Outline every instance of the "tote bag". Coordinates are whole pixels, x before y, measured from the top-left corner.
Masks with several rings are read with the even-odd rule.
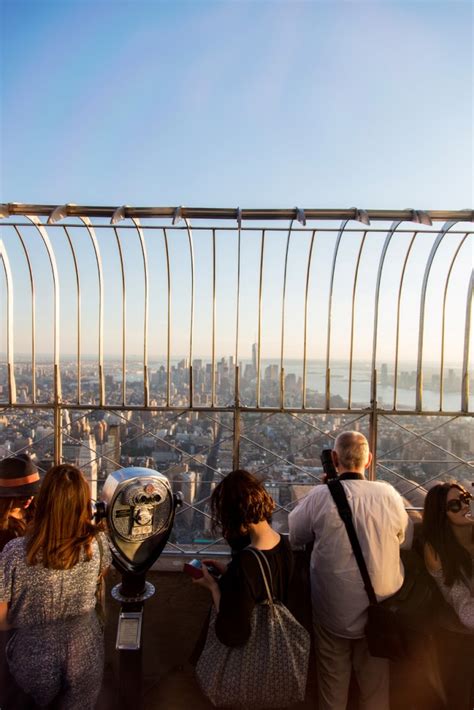
[[[214,706],[252,709],[282,707],[304,700],[307,677],[310,646],[310,635],[282,603],[274,599],[271,590],[271,571],[266,557],[253,548],[247,548],[257,557],[267,593],[265,602],[255,605],[251,618],[251,634],[246,643],[237,647],[227,647],[219,641],[215,632],[216,612],[212,612],[207,639],[196,668],[196,673],[199,684],[204,693]],[[260,559],[265,561],[268,573],[268,580]]]

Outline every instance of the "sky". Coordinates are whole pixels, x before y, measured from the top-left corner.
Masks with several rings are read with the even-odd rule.
[[[2,202],[223,207],[292,207],[462,209],[473,205],[473,6],[471,2],[418,0],[339,0],[303,2],[296,0],[136,0],[127,3],[120,0],[1,0],[0,198]],[[278,355],[285,234],[281,233],[267,252],[262,355]],[[302,310],[310,234],[289,257],[287,355],[301,358]],[[219,268],[219,355],[231,355],[235,305],[228,293],[235,282],[235,233],[230,241],[218,236]],[[256,338],[260,235],[247,248],[242,330],[245,357]],[[115,235],[102,232],[101,247],[108,256],[106,330],[112,354],[120,353],[120,282],[112,249]],[[470,250],[466,241],[450,281],[462,289],[448,299],[455,321],[449,341],[450,360],[460,364]],[[357,326],[364,342],[355,348],[362,358],[369,356],[372,343],[370,329],[362,331],[365,315],[373,305],[374,269],[383,242],[369,243],[362,261]],[[173,292],[174,322],[189,320],[189,270],[183,258],[187,248],[184,238],[170,244],[176,286]],[[85,323],[85,351],[94,352],[97,303],[94,259],[90,247],[82,258]],[[51,328],[50,278],[46,256],[38,253],[38,336],[47,351]],[[67,311],[74,276],[69,255],[57,244],[61,273],[63,351],[71,352],[73,323]],[[209,354],[211,292],[197,293],[195,354]],[[401,306],[405,317],[406,358],[416,359],[418,310],[409,291]],[[17,286],[15,293],[17,317],[16,351],[28,350],[28,292]],[[316,275],[312,278],[309,357],[325,357],[324,341],[311,347],[321,324]],[[139,353],[143,336],[137,325],[141,316],[129,283],[129,352]],[[200,282],[210,284],[210,233],[195,237]],[[362,231],[344,256],[337,282],[351,285]],[[315,261],[326,279],[335,235],[317,240]],[[381,319],[381,340],[393,354],[394,300]],[[344,342],[339,356],[346,357],[350,295],[334,306],[345,311],[345,330],[334,328],[335,352],[340,333]],[[443,279],[462,234],[441,250],[434,274],[444,265]],[[166,305],[151,293],[156,312],[150,316],[163,334]],[[140,274],[138,243],[124,247],[132,272]],[[404,252],[388,255],[399,271],[382,295],[396,292]],[[174,355],[185,355],[187,332],[174,329]],[[417,242],[412,255],[424,268],[430,247]],[[430,285],[438,326],[441,296],[435,276]],[[19,285],[27,267],[15,263],[15,245],[11,252]],[[155,263],[163,265],[163,245],[153,244]],[[419,300],[422,270],[412,272]],[[135,281],[137,299],[143,295],[143,278]],[[406,250],[411,234],[399,239]],[[155,352],[164,353],[162,337]]]
[[[215,206],[371,207],[461,209],[473,204],[472,36],[473,9],[470,1],[391,0],[310,2],[282,0],[161,1],[79,0],[2,0],[1,171],[0,195],[3,202]]]

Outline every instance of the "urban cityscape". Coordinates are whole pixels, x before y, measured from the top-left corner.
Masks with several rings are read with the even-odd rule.
[[[331,412],[307,412],[301,408],[302,382],[302,363],[294,363],[294,370],[284,373],[284,409],[278,410],[281,393],[280,365],[275,362],[260,364],[260,411],[255,411],[257,376],[256,343],[252,347],[253,360],[239,364],[239,432],[236,446],[235,367],[234,357],[221,358],[214,365],[206,358],[192,360],[193,405],[190,409],[190,374],[187,359],[175,360],[168,371],[165,364],[150,366],[149,407],[144,407],[143,363],[128,362],[124,388],[122,361],[107,360],[104,367],[105,405],[99,407],[97,366],[93,361],[80,364],[80,409],[74,407],[78,400],[77,361],[61,362],[61,459],[81,467],[90,482],[92,499],[98,499],[105,478],[120,467],[141,466],[158,470],[168,476],[174,492],[181,491],[184,503],[177,516],[171,541],[180,546],[212,544],[208,499],[216,483],[237,464],[260,475],[277,504],[273,522],[278,529],[286,531],[288,511],[322,478],[321,449],[330,446],[341,429],[356,429],[369,436],[371,406],[369,400],[352,401],[353,412],[347,409],[347,363],[339,364],[330,400]],[[377,423],[377,478],[389,481],[405,496],[408,506],[421,507],[426,490],[433,482],[453,478],[471,486],[474,452],[470,417],[411,415],[408,406],[398,405],[397,414],[379,412]],[[0,410],[0,456],[4,457],[20,451],[30,453],[43,474],[52,464],[54,452],[54,381],[52,364],[38,361],[35,368],[36,408],[27,407],[32,401],[32,364],[19,360],[14,368],[18,408],[9,408],[6,402]],[[322,409],[326,406],[322,373],[319,387],[306,389],[306,408]],[[388,401],[394,374],[382,363],[377,389]],[[399,372],[398,391],[408,396],[415,386],[416,372],[409,370]],[[460,372],[449,368],[445,384],[446,398],[460,389]],[[7,369],[0,368],[0,401],[6,399],[8,390]],[[360,382],[367,380],[367,364],[354,365],[353,379]],[[440,376],[433,368],[426,389],[436,396]],[[318,365],[310,362],[308,381],[317,383]]]

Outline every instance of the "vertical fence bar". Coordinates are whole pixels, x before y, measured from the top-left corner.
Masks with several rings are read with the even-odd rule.
[[[351,409],[352,401],[352,384],[353,362],[354,327],[355,314],[356,291],[357,287],[358,275],[361,257],[367,234],[367,229],[363,234],[358,254],[353,284],[352,297],[351,318],[350,341],[349,371],[348,394],[348,409]]]
[[[138,218],[131,218],[136,228],[139,239],[143,263],[144,277],[144,332],[143,355],[144,397],[144,405],[149,407],[149,389],[148,356],[148,336],[149,314],[149,277],[148,262],[146,246],[144,235]]]
[[[310,278],[310,274],[313,250],[314,243],[316,232],[318,230],[313,230],[309,250],[306,274],[305,299],[304,304],[304,323],[303,346],[303,365],[302,388],[302,404],[303,410],[306,406],[306,390],[307,368],[307,332],[308,310],[308,302]]]
[[[87,217],[79,217],[80,221],[85,225],[92,244],[96,261],[99,290],[99,305],[98,350],[99,372],[99,402],[101,406],[105,406],[105,391],[104,368],[103,341],[103,331],[104,313],[103,304],[104,300],[103,273],[102,262],[98,243],[91,220]]]
[[[166,406],[170,407],[170,397],[171,375],[170,362],[171,340],[171,282],[170,263],[168,241],[166,228],[163,228],[164,243],[167,269],[167,376],[166,399]]]
[[[241,224],[240,213],[239,211],[238,224],[238,238],[237,261],[237,283],[236,306],[236,323],[235,346],[235,359],[234,370],[235,384],[234,382],[235,399],[236,407],[240,399],[239,389],[240,385],[239,374],[240,372],[238,359],[239,355],[239,338],[240,316],[240,290],[241,268]]]
[[[189,352],[189,405],[191,409],[193,406],[194,395],[193,390],[193,345],[194,323],[195,291],[195,276],[194,253],[192,233],[190,219],[184,218],[186,226],[190,256],[191,274],[191,293],[190,316]]]
[[[325,387],[326,409],[329,410],[330,406],[330,393],[331,389],[330,385],[330,381],[331,335],[332,313],[332,301],[336,263],[341,239],[349,220],[345,220],[341,224],[337,237],[333,255],[330,283],[328,303],[327,342],[326,347],[326,383]]]
[[[35,282],[30,257],[21,233],[16,224],[14,227],[22,247],[25,256],[29,274],[31,293],[31,342],[32,364],[32,404],[36,403],[36,299]]]
[[[404,279],[409,256],[411,252],[412,247],[419,232],[414,232],[407,249],[405,256],[401,274],[397,302],[396,328],[395,347],[394,374],[394,389],[393,410],[396,410],[397,399],[398,377],[399,351],[400,321],[401,297],[404,283]]]
[[[14,316],[13,305],[13,282],[10,263],[8,257],[5,246],[0,238],[0,258],[3,264],[6,282],[6,287],[7,299],[6,303],[7,307],[7,369],[9,392],[9,404],[16,404],[16,388],[14,368],[14,354],[13,331],[13,320]]]
[[[60,306],[59,299],[59,278],[56,260],[49,236],[45,227],[36,215],[25,215],[28,220],[35,226],[43,241],[49,258],[53,281],[53,367],[57,374],[54,378],[54,399],[59,402],[61,398],[61,384],[59,368],[59,330],[60,326],[59,319]]]
[[[215,228],[212,231],[212,347],[211,370],[211,406],[214,407],[216,403],[215,400],[215,386],[216,372],[215,370],[216,366],[215,357],[216,317],[216,241]]]
[[[380,290],[381,281],[383,269],[388,248],[391,242],[393,236],[396,230],[402,223],[402,221],[394,221],[391,225],[384,242],[379,262],[375,292],[374,313],[373,338],[372,359],[371,371],[372,377],[376,377],[377,374],[376,365],[378,338],[378,324],[379,312]],[[377,383],[372,381],[371,393],[376,393]]]
[[[76,345],[77,363],[77,404],[81,404],[81,295],[79,269],[75,249],[67,227],[64,226],[63,229],[68,241],[72,255],[75,273],[76,285],[77,310],[76,317],[76,337],[77,341]]]
[[[124,264],[123,253],[118,230],[115,226],[114,231],[115,235],[119,258],[121,273],[122,295],[122,406],[126,406],[126,281]]]
[[[418,341],[417,373],[416,378],[416,412],[421,412],[423,404],[423,358],[424,336],[424,321],[426,300],[426,296],[428,281],[433,261],[440,244],[451,227],[458,223],[455,221],[450,221],[445,223],[442,229],[437,236],[430,253],[428,259],[424,274],[421,293],[419,322]]]
[[[261,333],[262,311],[262,300],[263,278],[264,251],[265,237],[266,229],[263,229],[261,235],[261,252],[260,261],[259,284],[258,318],[258,332],[257,345],[256,390],[256,404],[257,408],[260,407],[260,381],[261,359]]]
[[[461,249],[469,234],[468,231],[461,240],[454,254],[448,270],[443,296],[442,313],[441,340],[440,369],[440,389],[439,410],[442,411],[443,407],[444,385],[444,366],[445,344],[445,331],[446,309],[447,294],[451,275],[456,259]]]
[[[284,355],[285,333],[285,317],[286,295],[287,277],[288,257],[294,219],[292,219],[289,226],[286,245],[284,267],[283,287],[282,300],[281,323],[281,341],[280,364],[280,408],[283,409],[284,403],[284,387],[283,383],[284,371]]]
[[[470,342],[471,320],[472,305],[474,284],[474,270],[471,275],[467,296],[465,328],[464,347],[463,357],[462,380],[462,391],[461,410],[467,414],[469,410],[469,356]]]

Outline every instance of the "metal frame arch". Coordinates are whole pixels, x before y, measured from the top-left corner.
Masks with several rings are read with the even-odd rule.
[[[262,313],[262,303],[263,281],[264,250],[266,229],[261,229],[261,246],[260,259],[259,282],[258,316],[258,326],[257,349],[256,395],[256,405],[258,409],[260,406],[260,381],[261,359],[261,335]]]
[[[334,280],[336,264],[340,243],[345,229],[351,219],[346,219],[341,223],[334,248],[329,291],[328,306],[327,332],[326,355],[326,372],[325,376],[326,380],[325,391],[326,405],[326,409],[330,409],[330,365],[331,343],[332,306],[332,301],[334,284]]]
[[[13,302],[14,296],[13,285],[13,281],[10,263],[5,245],[0,237],[0,259],[3,265],[5,275],[7,298],[6,302],[7,308],[7,363],[8,373],[9,395],[8,404],[16,404],[16,384],[14,370],[14,354],[13,331],[13,320],[14,316],[13,309]]]
[[[170,406],[171,377],[170,364],[171,340],[171,298],[172,294],[171,287],[171,277],[170,264],[169,249],[167,231],[164,226],[162,230],[164,239],[165,252],[167,271],[167,380],[166,403],[166,407]]]
[[[70,235],[67,227],[63,225],[63,229],[68,241],[73,259],[76,281],[77,307],[77,322],[76,326],[77,332],[77,403],[81,404],[81,297],[80,278],[76,252]]]
[[[469,364],[470,342],[471,320],[472,306],[474,287],[474,269],[472,272],[467,294],[466,311],[464,348],[463,359],[462,382],[461,409],[462,413],[469,413]]]
[[[374,315],[373,338],[372,360],[371,369],[371,382],[372,402],[375,406],[376,396],[376,364],[378,337],[378,321],[379,311],[380,289],[381,279],[387,251],[396,230],[403,222],[403,220],[397,220],[392,223],[389,229],[383,245],[378,268],[375,294],[374,301]]]
[[[54,382],[54,396],[57,403],[61,398],[61,383],[59,367],[59,329],[60,325],[59,320],[60,309],[59,296],[59,278],[55,254],[45,226],[40,220],[37,215],[24,215],[36,228],[41,237],[47,251],[52,273],[53,281],[53,310],[54,314],[53,329],[53,344]]]
[[[149,314],[149,278],[147,253],[145,240],[142,228],[139,219],[135,217],[132,217],[132,221],[136,228],[139,239],[143,261],[144,277],[144,343],[143,356],[144,360],[143,364],[144,370],[144,402],[145,406],[149,406],[149,392],[148,369],[148,336]]]
[[[433,261],[440,244],[453,225],[457,224],[457,220],[452,220],[445,223],[437,236],[435,241],[432,246],[425,269],[423,278],[420,302],[420,310],[418,336],[418,349],[417,364],[416,387],[416,399],[415,412],[422,412],[423,382],[423,375],[422,371],[423,357],[424,333],[424,322],[426,299],[426,294],[428,281]]]
[[[36,293],[34,275],[29,253],[20,230],[15,224],[14,229],[18,237],[24,253],[29,273],[31,293],[31,321],[32,329],[31,338],[32,342],[31,346],[32,356],[32,404],[36,403]]]
[[[364,230],[359,248],[354,276],[352,295],[351,320],[350,341],[349,369],[348,382],[348,395],[347,406],[349,410],[351,409],[352,399],[352,383],[353,361],[354,332],[355,312],[355,307],[357,287],[359,268],[362,254],[368,230]]]
[[[121,272],[122,292],[122,406],[126,406],[126,278],[124,264],[123,253],[118,229],[115,225],[113,228],[116,240]],[[115,220],[114,224],[120,220]]]
[[[304,308],[304,323],[303,346],[303,366],[302,389],[302,406],[304,410],[306,407],[306,389],[307,367],[307,329],[308,307],[308,301],[310,278],[310,273],[315,236],[318,230],[314,229],[312,232],[308,257],[306,275],[305,299]]]
[[[399,288],[397,302],[397,312],[396,327],[395,348],[394,371],[394,397],[392,410],[396,410],[398,379],[399,344],[400,328],[400,317],[401,299],[403,288],[405,275],[409,257],[415,240],[420,232],[415,230],[409,244],[405,256],[400,278]]]
[[[280,399],[282,400],[284,396],[283,380],[284,374],[284,351],[285,329],[286,292],[287,278],[287,272],[289,249],[293,226],[295,219],[305,224],[304,212],[296,208],[296,217],[291,220],[288,231],[285,255],[283,284],[281,322],[281,340],[280,363]],[[281,405],[283,408],[283,404],[281,400]]]
[[[441,413],[442,409],[444,392],[444,357],[445,335],[446,304],[447,298],[448,288],[452,271],[457,258],[467,238],[472,233],[466,232],[457,247],[451,261],[447,274],[443,296],[442,315],[441,340],[440,369],[440,401],[439,408]]]
[[[105,388],[103,358],[103,341],[104,311],[103,306],[104,298],[103,275],[102,261],[98,241],[95,234],[94,228],[89,217],[81,217],[78,218],[86,227],[92,243],[96,260],[98,274],[99,288],[99,321],[98,344],[99,374],[99,401],[102,406],[105,404]]]
[[[195,273],[194,250],[191,222],[189,218],[185,217],[184,220],[186,227],[190,255],[191,275],[191,293],[190,316],[189,352],[189,397],[190,407],[193,407],[194,395],[193,390],[194,386],[193,381],[193,348],[194,326],[195,302]]]

